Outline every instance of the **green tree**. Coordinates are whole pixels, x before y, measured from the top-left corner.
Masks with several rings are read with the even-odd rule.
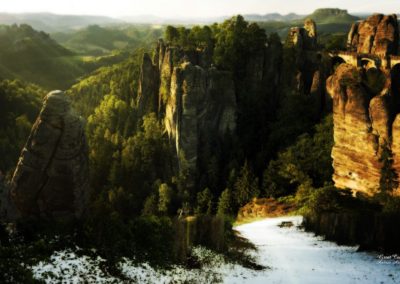
[[[385,142],[382,147],[381,158],[380,156],[380,161],[382,164],[380,182],[380,190],[385,193],[389,193],[393,192],[393,190],[397,188],[399,184],[398,176],[396,172],[393,167],[393,154],[391,150],[386,141]]]
[[[236,201],[239,206],[243,206],[253,198],[257,197],[260,193],[258,183],[258,178],[254,174],[251,169],[247,161],[245,163],[241,169],[238,177],[234,185],[235,193],[234,192]]]
[[[197,214],[204,214],[211,215],[213,207],[212,204],[213,197],[211,192],[209,188],[207,188],[202,191],[197,193],[197,204],[195,212]]]
[[[234,206],[233,202],[234,202],[231,190],[228,188],[226,188],[221,194],[221,195],[218,202],[217,215],[222,216],[233,216],[234,214]]]
[[[159,211],[158,210],[159,206],[158,201],[158,197],[156,194],[152,194],[148,196],[145,201],[144,204],[142,211],[142,215],[147,216],[157,215]]]
[[[159,212],[165,215],[167,215],[169,214],[171,210],[170,210],[172,199],[173,192],[171,188],[165,183],[162,183],[159,188],[159,197],[158,208]]]
[[[332,115],[329,115],[320,123],[314,127],[315,132],[313,135],[307,134],[300,135],[295,141],[295,143],[279,153],[276,159],[270,161],[268,166],[263,175],[263,193],[267,196],[277,197],[294,193],[300,184],[310,183],[316,187],[322,187],[326,182],[330,181],[333,173],[331,153],[333,145],[333,122]]]
[[[179,38],[179,33],[178,29],[170,25],[168,25],[165,30],[165,32],[164,37],[167,42],[173,43],[173,44],[178,42]]]

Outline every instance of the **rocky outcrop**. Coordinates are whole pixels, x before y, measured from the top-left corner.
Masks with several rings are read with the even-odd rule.
[[[363,86],[360,74],[352,65],[342,64],[336,70],[336,71],[327,81],[327,88],[333,99],[334,137],[334,146],[332,150],[334,173],[333,179],[337,188],[349,188],[366,193],[376,193],[379,187],[380,171],[381,166],[378,153],[379,147],[378,140],[372,131],[372,125],[369,114],[369,106],[370,98]]]
[[[393,155],[393,168],[396,173],[398,173],[399,180],[400,182],[400,114],[397,114],[392,125],[392,143],[391,148]],[[400,185],[397,191],[397,192],[400,196]]]
[[[396,55],[398,52],[399,30],[396,14],[390,15],[374,14],[363,21],[354,23],[348,35],[348,39],[347,43],[350,50],[358,53],[373,54],[384,56],[389,55]]]
[[[203,141],[213,141],[228,132],[234,132],[236,125],[236,116],[237,110],[235,89],[231,73],[218,70],[211,65],[212,54],[207,48],[188,51],[182,49],[178,46],[168,46],[161,39],[157,45],[153,60],[146,54],[143,59],[138,100],[137,105],[139,116],[142,116],[150,111],[156,111],[159,118],[163,120],[165,128],[172,144],[176,150],[176,159],[179,169],[187,171],[190,177],[187,184],[189,188],[194,186],[199,156],[204,145]],[[255,65],[260,65],[261,73],[254,84],[258,84],[264,78],[263,70],[265,62],[263,53],[261,61]]]
[[[171,140],[175,145],[180,168],[186,167],[189,172],[189,176],[188,187],[194,186],[194,178],[196,171],[200,145],[198,141],[210,141],[209,136],[221,136],[227,131],[234,131],[236,127],[236,102],[233,82],[229,72],[218,71],[214,68],[206,70],[189,62],[185,62],[174,69],[171,81],[171,85],[170,96],[167,101],[164,122],[167,131]]]
[[[303,37],[304,49],[313,50],[317,49],[317,27],[315,22],[311,19],[306,19],[304,23],[304,26],[305,36]]]
[[[326,92],[325,83],[331,71],[331,60],[329,56],[319,50],[317,39],[318,39],[316,23],[311,19],[306,19],[302,28],[297,27],[291,28],[287,40],[286,45],[294,48],[295,54],[295,64],[297,71],[293,80],[290,86],[294,86],[298,94],[305,95],[310,95],[316,99],[316,109],[315,113],[318,115],[324,111],[331,109],[331,101],[330,97]]]
[[[69,100],[62,91],[52,91],[45,97],[42,109],[32,129],[28,140],[22,152],[11,182],[11,200],[16,206],[18,217],[29,217],[34,216],[51,220],[69,220],[82,217],[87,205],[88,193],[88,156],[83,124],[78,116],[71,108]]]
[[[351,65],[341,64],[327,81],[327,89],[333,100],[334,138],[334,145],[332,153],[334,172],[333,179],[337,188],[347,188],[370,195],[379,191],[382,165],[381,155],[384,147],[388,147],[393,153],[395,158],[394,169],[397,173],[400,173],[398,156],[400,148],[398,138],[395,133],[399,132],[399,119],[395,117],[393,110],[393,98],[385,87],[377,93],[372,95],[364,81],[363,70],[359,70]]]
[[[347,188],[370,195],[380,191],[380,181],[383,172],[392,171],[398,178],[400,174],[400,142],[398,137],[400,133],[400,123],[398,102],[399,94],[397,83],[400,78],[397,69],[389,70],[390,64],[378,64],[382,61],[391,61],[390,55],[396,55],[398,51],[399,29],[396,15],[390,15],[374,14],[365,20],[354,24],[348,35],[348,45],[349,51],[358,53],[356,57],[357,62],[351,63],[355,65],[341,64],[327,81],[327,89],[333,100],[334,130],[334,146],[332,152],[334,172],[333,180],[338,188]],[[386,169],[392,162],[386,163],[382,159],[387,150],[393,154],[393,162],[390,169]],[[368,64],[362,64],[362,57],[368,58],[372,58]],[[400,194],[400,188],[396,188],[395,193]]]
[[[316,23],[311,19],[306,19],[304,23],[304,27],[293,27],[290,29],[287,41],[288,44],[293,46],[297,49],[302,50],[317,50],[317,30]]]
[[[138,93],[138,103],[137,101],[138,109],[138,117],[142,118],[145,114],[158,111],[158,105],[159,77],[158,66],[154,65],[149,55],[146,53],[144,53],[141,69],[141,73],[139,82]]]
[[[183,62],[187,61],[206,69],[210,68],[212,61],[212,54],[208,48],[192,50],[184,50],[178,46],[166,45],[161,38],[157,45],[153,61],[153,67],[157,69],[157,77],[156,81],[158,85],[158,89],[157,93],[158,97],[158,111],[161,117],[165,114],[166,104],[170,96],[172,75],[174,71],[174,68],[180,66]],[[142,68],[142,73],[141,78],[151,78],[153,75],[153,71],[151,67],[146,70]],[[138,101],[138,108],[143,109],[143,103]],[[146,57],[146,59],[146,66],[151,66]]]

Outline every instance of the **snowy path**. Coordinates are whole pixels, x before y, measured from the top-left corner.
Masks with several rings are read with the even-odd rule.
[[[301,223],[302,217],[298,216],[267,219],[235,227],[239,232],[258,247],[258,257],[259,263],[271,268],[258,273],[238,272],[242,277],[238,277],[237,273],[227,273],[224,277],[224,283],[303,283],[312,284],[333,283],[337,284],[374,283],[400,283],[400,258],[397,264],[393,261],[389,263],[382,263],[376,254],[357,252],[355,247],[338,246],[331,242],[324,241],[310,233],[299,230],[296,226]],[[291,221],[296,225],[290,228],[281,228],[277,226],[283,221]]]

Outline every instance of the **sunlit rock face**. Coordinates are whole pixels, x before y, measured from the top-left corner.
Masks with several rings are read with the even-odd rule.
[[[399,28],[398,27],[397,17],[395,14],[391,15],[374,14],[363,21],[359,22],[353,24],[348,35],[348,45],[351,51],[355,51],[359,53],[373,54],[385,56],[388,55],[394,55],[398,53]]]
[[[338,188],[348,188],[368,194],[374,194],[380,190],[380,181],[383,168],[382,153],[386,148],[393,153],[393,163],[391,167],[398,177],[400,173],[400,142],[398,137],[400,133],[399,104],[399,91],[397,83],[400,79],[398,68],[395,64],[380,66],[362,65],[358,67],[346,64],[341,64],[327,81],[327,89],[333,100],[334,128],[334,139],[335,143],[332,152],[334,171],[333,180]],[[354,24],[348,35],[348,45],[349,51],[356,52],[361,56],[366,53],[386,60],[391,55],[396,55],[398,51],[399,30],[396,15],[390,15],[374,14],[365,20]],[[394,192],[400,194],[399,188]]]
[[[68,220],[81,217],[86,209],[89,191],[88,180],[88,154],[83,125],[79,117],[71,108],[69,100],[62,91],[52,91],[45,97],[42,109],[33,127],[27,142],[22,152],[11,182],[11,199],[17,210],[18,217],[29,217],[33,216],[53,220]]]
[[[332,153],[334,172],[333,179],[337,188],[348,188],[370,195],[379,191],[382,166],[381,155],[384,147],[388,147],[393,152],[394,158],[393,169],[400,175],[399,158],[400,150],[398,138],[399,132],[399,120],[394,111],[394,99],[384,84],[378,93],[371,93],[364,81],[363,70],[347,64],[341,64],[327,81],[327,89],[333,100],[334,136],[334,145]]]
[[[372,125],[369,114],[369,106],[370,98],[363,86],[361,77],[357,69],[350,65],[342,64],[337,68],[335,73],[327,79],[327,88],[333,99],[334,137],[334,146],[332,150],[334,173],[333,179],[337,187],[342,188],[349,188],[367,193],[377,191],[379,186],[380,172],[381,164],[380,166],[378,151],[379,146],[377,137],[373,134]]]

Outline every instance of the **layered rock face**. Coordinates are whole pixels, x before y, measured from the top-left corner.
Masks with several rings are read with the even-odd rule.
[[[367,88],[363,76],[363,70],[359,70],[354,66],[346,64],[341,64],[327,81],[327,89],[333,99],[334,137],[334,146],[332,150],[334,173],[333,179],[337,188],[349,188],[370,195],[379,191],[382,165],[381,156],[384,147],[390,148],[394,155],[394,170],[400,175],[399,159],[400,149],[398,140],[400,120],[399,115],[395,116],[393,109],[393,97],[389,92],[385,84],[378,94],[373,95]]]
[[[234,89],[234,85],[229,72],[218,71],[214,68],[206,70],[189,62],[184,62],[180,66],[175,68],[171,80],[171,86],[170,95],[167,100],[164,120],[166,129],[171,141],[176,145],[176,151],[180,168],[187,167],[191,177],[188,182],[189,187],[194,185],[194,178],[197,167],[197,161],[200,149],[199,141],[211,141],[210,137],[214,136],[222,137],[226,131],[234,131],[236,127],[236,102]]]
[[[165,128],[176,151],[177,162],[180,169],[185,168],[189,173],[188,187],[194,186],[198,159],[202,146],[199,141],[210,141],[216,137],[222,137],[227,131],[234,132],[236,127],[236,111],[237,113],[235,90],[232,75],[228,72],[218,70],[211,66],[211,55],[207,49],[188,52],[173,46],[167,46],[159,40],[152,62],[146,54],[143,60],[138,109],[141,116],[147,112],[156,110],[158,117],[164,121]],[[263,66],[264,60],[260,65]]]
[[[350,50],[359,53],[374,54],[382,56],[392,55],[396,55],[398,52],[399,30],[396,14],[390,15],[374,14],[361,22],[354,23],[348,35],[348,39],[347,43]]]
[[[71,108],[69,99],[60,91],[52,91],[45,98],[43,107],[33,127],[29,138],[23,150],[12,179],[10,197],[17,210],[18,217],[35,216],[51,220],[68,220],[81,217],[86,209],[89,191],[88,178],[88,154],[83,125],[79,117]]]
[[[334,133],[334,139],[335,143],[332,152],[334,172],[333,180],[338,188],[349,188],[368,193],[373,193],[377,191],[379,186],[380,172],[381,165],[379,161],[379,141],[378,137],[373,134],[369,111],[370,98],[363,86],[360,74],[352,65],[342,64],[336,70],[336,71],[327,81],[327,88],[333,99]]]
[[[334,172],[333,180],[338,188],[350,188],[357,192],[362,192],[370,195],[380,191],[380,182],[383,171],[390,170],[400,177],[400,124],[399,91],[396,82],[400,80],[400,75],[396,69],[389,70],[388,65],[371,68],[367,65],[358,68],[347,64],[341,64],[327,81],[327,89],[333,99],[334,131],[334,146],[332,152]],[[349,50],[361,54],[370,54],[386,58],[390,55],[396,55],[398,51],[399,30],[396,15],[389,15],[375,14],[363,21],[353,24],[348,35],[348,44]],[[387,150],[393,154],[393,164],[390,169],[385,169],[382,153]],[[400,194],[400,187],[395,189],[395,193]]]
[[[159,77],[158,66],[154,65],[149,55],[145,52],[143,59],[141,70],[141,76],[139,81],[138,96],[138,116],[141,117],[147,113],[154,112],[158,112],[158,99]]]
[[[188,171],[190,179],[187,184],[189,188],[195,184],[195,179],[199,178],[200,168],[209,162],[209,156],[217,156],[221,153],[216,152],[217,145],[223,145],[226,137],[236,137],[237,124],[240,120],[237,102],[242,99],[258,101],[263,101],[268,108],[262,110],[265,114],[266,119],[275,112],[278,100],[277,96],[281,73],[280,69],[282,58],[282,46],[279,39],[272,38],[268,44],[256,51],[252,52],[252,56],[246,61],[245,71],[242,80],[243,90],[239,91],[235,89],[233,75],[229,72],[216,69],[212,64],[212,52],[206,48],[198,48],[194,50],[185,50],[177,46],[166,45],[162,40],[159,41],[152,62],[146,54],[143,61],[138,103],[139,117],[149,111],[157,110],[158,118],[163,121],[170,140],[176,151],[176,161],[179,169]],[[316,33],[310,28],[310,34]],[[155,77],[159,79],[149,80]]]

